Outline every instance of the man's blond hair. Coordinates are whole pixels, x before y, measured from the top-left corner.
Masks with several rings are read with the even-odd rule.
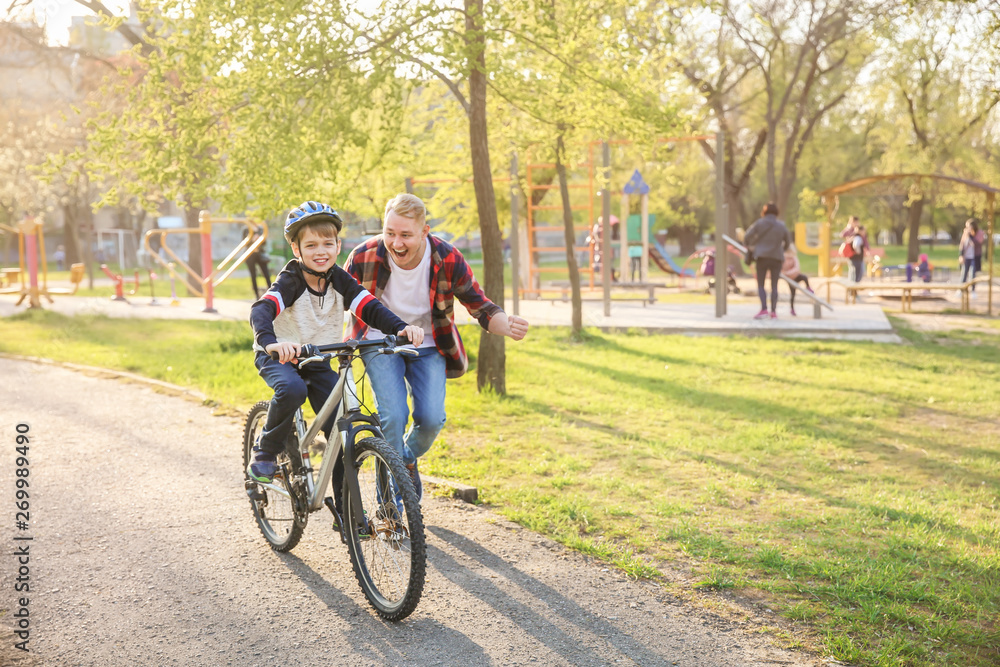
[[[422,200],[414,195],[406,193],[401,193],[389,200],[386,204],[383,221],[387,218],[389,213],[392,212],[400,216],[416,220],[422,224],[426,223],[427,212],[426,207]]]

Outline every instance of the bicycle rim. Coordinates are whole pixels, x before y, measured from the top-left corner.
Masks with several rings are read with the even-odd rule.
[[[409,474],[400,458],[383,439],[367,438],[355,444],[353,464],[357,469],[361,506],[357,507],[345,485],[344,498],[346,539],[356,576],[366,597],[379,614],[388,620],[397,621],[407,617],[415,608],[421,596],[426,572],[426,548],[422,517]]]

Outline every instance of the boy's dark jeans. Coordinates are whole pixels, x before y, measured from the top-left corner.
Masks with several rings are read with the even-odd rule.
[[[328,362],[315,362],[301,369],[291,363],[283,364],[273,360],[265,352],[257,352],[255,362],[259,374],[274,391],[270,404],[265,425],[261,435],[259,446],[262,451],[277,454],[284,450],[285,443],[293,429],[295,412],[308,398],[314,411],[318,412],[332,391],[338,379],[338,373],[332,370]],[[328,439],[333,423],[334,416],[322,428]]]

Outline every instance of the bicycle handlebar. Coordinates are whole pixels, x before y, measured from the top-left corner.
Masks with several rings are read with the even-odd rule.
[[[316,360],[348,353],[352,354],[362,349],[377,347],[382,348],[379,353],[388,354],[400,353],[414,356],[418,354],[414,348],[397,348],[397,335],[387,335],[380,339],[356,340],[352,339],[339,343],[326,344],[322,345],[306,344],[302,345],[297,358],[301,360]],[[271,352],[270,357],[276,361],[280,358],[277,352]]]

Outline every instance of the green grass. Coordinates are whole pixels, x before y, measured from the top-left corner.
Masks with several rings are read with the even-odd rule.
[[[1000,659],[1000,507],[1000,336],[959,331],[924,334],[900,328],[905,344],[586,333],[583,342],[573,342],[566,329],[536,329],[524,342],[507,344],[507,397],[476,393],[474,372],[448,384],[448,426],[422,464],[424,471],[479,486],[481,499],[511,519],[636,576],[652,578],[669,567],[688,571],[688,585],[660,580],[677,595],[713,598],[720,592],[762,602],[793,624],[795,640],[840,660],[861,665],[996,665]],[[198,388],[222,403],[244,409],[267,393],[249,361],[249,333],[243,324],[63,317],[49,312],[30,312],[0,321],[0,350],[119,368]],[[469,350],[477,350],[478,329],[462,329]]]
[[[248,325],[235,322],[206,322],[162,320],[130,320],[97,316],[66,317],[50,311],[26,311],[8,319],[0,319],[0,351],[127,371],[184,386],[196,388],[224,406],[244,409],[260,398],[266,388],[255,372],[250,353],[252,338]]]

